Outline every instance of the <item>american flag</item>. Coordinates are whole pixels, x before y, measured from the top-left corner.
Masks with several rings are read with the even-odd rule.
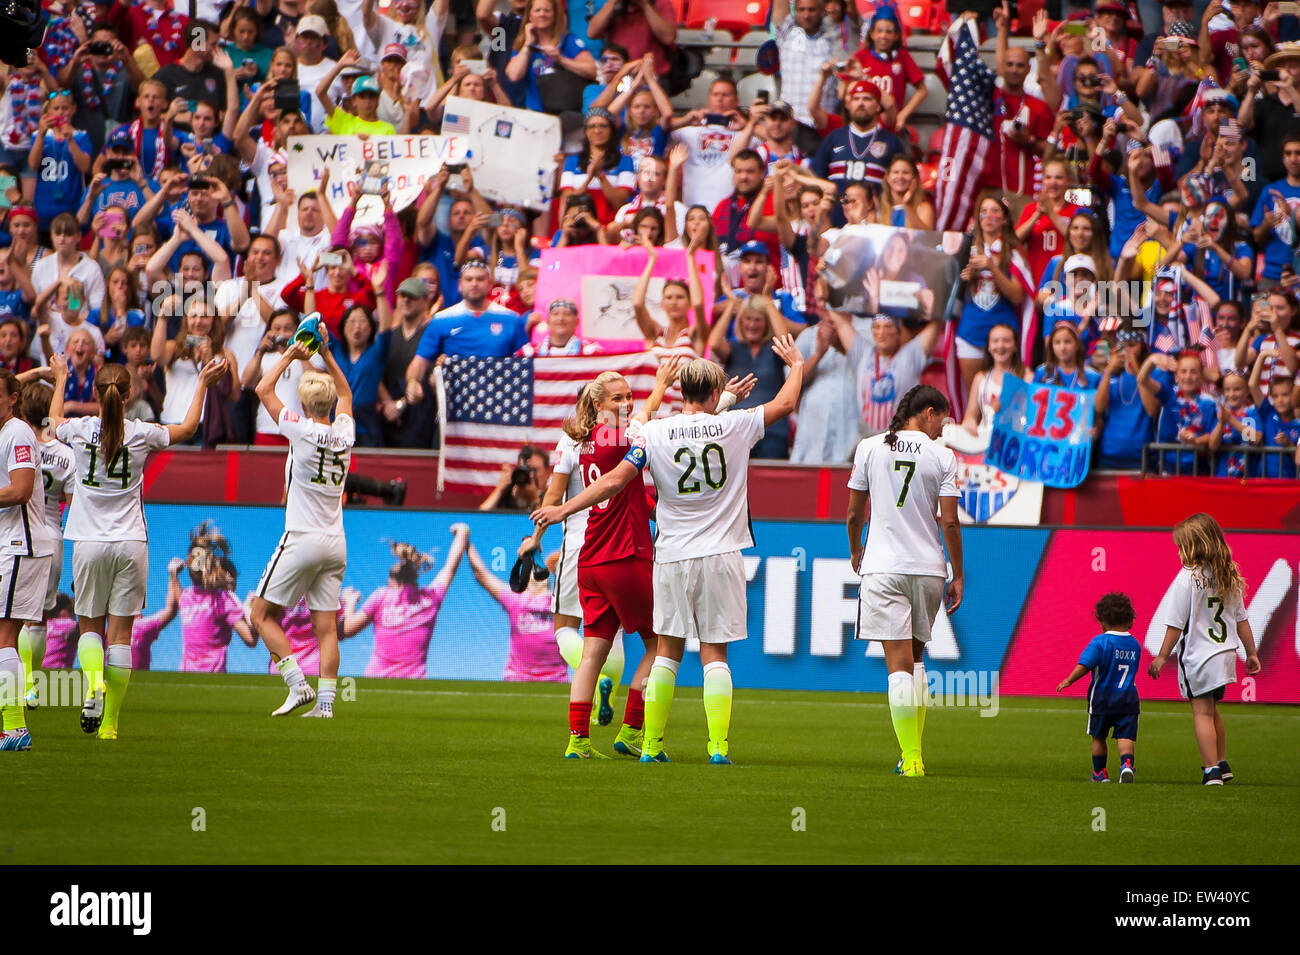
[[[573,414],[579,389],[604,371],[618,371],[629,381],[638,407],[653,388],[658,361],[651,352],[609,355],[520,358],[488,358],[451,355],[436,371],[441,439],[437,489],[460,493],[486,493],[497,485],[503,464],[512,464],[523,445],[530,444],[549,454],[561,437],[563,422]]]
[[[442,126],[442,134],[456,134],[469,135],[471,131],[470,126],[470,117],[466,114],[456,114],[445,111]]]
[[[977,27],[968,20],[957,20],[949,31],[939,54],[936,70],[940,78],[949,88],[936,194],[937,208],[935,230],[940,231],[964,231],[971,215],[974,200],[994,135],[992,115],[995,77],[979,55]]]
[[[1155,337],[1153,344],[1154,351],[1166,354],[1174,352],[1178,346],[1175,337],[1167,326],[1161,330]]]
[[[1198,347],[1203,348],[1209,348],[1215,342],[1215,331],[1213,327],[1207,324],[1202,327],[1197,342]]]

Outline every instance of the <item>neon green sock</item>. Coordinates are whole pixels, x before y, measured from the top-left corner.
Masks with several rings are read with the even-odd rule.
[[[678,662],[664,657],[656,657],[648,678],[644,698],[645,713],[643,754],[657,755],[663,748],[663,738],[674,694]]]
[[[571,669],[577,670],[581,660],[583,642],[582,638],[576,629],[569,627],[563,627],[555,630],[555,637],[558,649],[562,658]]]
[[[704,666],[703,685],[703,699],[709,734],[708,752],[710,756],[719,753],[725,756],[728,752],[728,740],[732,706],[733,688],[731,672],[727,663],[720,661],[716,661]]]
[[[25,703],[23,697],[24,674],[17,651],[13,648],[0,648],[0,713],[5,731],[25,728]]]
[[[889,674],[889,704],[892,723],[905,763],[921,759],[921,748],[917,716],[917,707],[914,701],[913,680],[912,674],[901,671]]]
[[[35,641],[27,625],[20,630],[18,637],[18,652],[25,675],[25,692],[32,692],[34,685],[34,675],[32,662],[34,657]],[[44,639],[41,634],[40,644],[43,656]],[[36,663],[39,667],[39,659]]]
[[[108,663],[104,670],[104,677],[106,688],[103,724],[114,730],[118,729],[118,717],[129,683],[132,671],[131,660],[131,648],[126,645],[113,645],[108,648]]]
[[[927,705],[928,688],[924,663],[919,662],[914,665],[913,672],[913,694],[917,717],[917,731],[918,745],[920,745],[923,737]]]
[[[85,686],[85,698],[89,699],[93,690],[104,685],[104,649],[102,640],[99,634],[87,633],[80,637],[77,650],[78,660],[84,676]]]

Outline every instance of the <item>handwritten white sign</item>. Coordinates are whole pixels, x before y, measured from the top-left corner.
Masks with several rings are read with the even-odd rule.
[[[289,187],[298,195],[318,189],[324,170],[329,170],[326,198],[336,215],[341,215],[361,185],[362,174],[371,161],[385,164],[392,207],[396,212],[415,202],[425,184],[437,174],[443,164],[465,162],[470,148],[469,137],[424,135],[364,136],[309,135],[289,138],[287,146]],[[366,195],[360,200],[354,221],[358,224],[382,222],[382,202],[377,195]]]

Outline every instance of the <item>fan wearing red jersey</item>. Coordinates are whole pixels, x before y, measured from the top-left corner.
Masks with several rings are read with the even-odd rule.
[[[577,563],[579,596],[583,617],[583,650],[572,681],[569,708],[570,737],[564,758],[607,758],[592,748],[589,737],[595,685],[621,625],[625,633],[639,633],[647,649],[630,683],[623,724],[615,741],[615,752],[640,757],[644,709],[642,691],[658,641],[652,624],[652,573],[653,545],[649,529],[649,506],[644,486],[639,481],[588,512],[585,535]],[[582,391],[574,416],[564,424],[565,433],[578,445],[578,466],[584,488],[621,463],[629,447],[631,434],[655,412],[668,388],[673,384],[680,359],[671,359],[659,367],[654,388],[640,412],[632,418],[633,398],[631,386],[618,372],[604,372]]]

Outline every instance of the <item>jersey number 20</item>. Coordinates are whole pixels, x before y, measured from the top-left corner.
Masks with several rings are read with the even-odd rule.
[[[107,479],[115,479],[120,480],[122,489],[126,489],[130,481],[129,450],[123,445],[116,453],[110,461],[104,476]],[[101,487],[101,483],[96,477],[99,453],[100,449],[98,445],[88,445],[89,465],[86,477],[81,482],[84,486],[96,488]]]
[[[674,461],[679,464],[685,464],[685,469],[679,479],[677,487],[679,493],[684,495],[698,493],[702,490],[700,479],[690,480],[697,467],[701,469],[705,485],[712,489],[720,489],[725,484],[727,477],[727,470],[724,452],[721,446],[715,443],[709,443],[702,448],[698,460],[693,450],[688,447],[681,447],[674,454]]]

